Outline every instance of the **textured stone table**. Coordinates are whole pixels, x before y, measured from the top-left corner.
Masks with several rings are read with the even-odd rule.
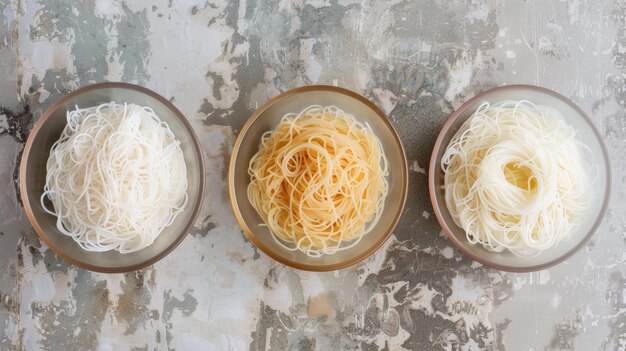
[[[247,350],[460,350],[624,350],[626,346],[626,116],[626,1],[447,1],[301,0],[181,1],[177,0],[137,1],[88,0],[71,5],[61,0],[0,0],[0,177],[0,350],[31,350]],[[206,152],[208,184],[201,215],[191,235],[168,257],[146,270],[122,275],[97,274],[66,265],[39,241],[25,216],[17,191],[18,162],[29,131],[44,109],[74,88],[101,81],[126,81],[143,85],[171,99],[192,122]],[[428,199],[426,170],[435,137],[449,113],[481,90],[508,83],[531,83],[551,88],[573,99],[592,115],[611,153],[614,184],[611,206],[597,234],[584,249],[561,265],[533,274],[510,274],[489,269],[467,259],[442,235]],[[410,196],[401,223],[385,247],[361,264],[336,272],[317,274],[293,270],[269,259],[246,240],[232,215],[227,196],[226,176],[230,150],[240,127],[256,107],[285,89],[315,83],[336,84],[366,95],[386,112],[401,133],[410,162]]]

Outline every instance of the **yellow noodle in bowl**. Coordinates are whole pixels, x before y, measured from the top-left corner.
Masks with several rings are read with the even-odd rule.
[[[248,188],[248,198],[269,229],[272,236],[279,245],[291,251],[299,250],[312,257],[335,253],[352,247],[373,228],[380,217],[388,190],[388,165],[380,142],[370,127],[357,121],[355,117],[334,106],[311,105],[300,112],[285,115],[275,129],[264,134],[261,139],[259,150],[251,159],[248,170],[250,181]]]

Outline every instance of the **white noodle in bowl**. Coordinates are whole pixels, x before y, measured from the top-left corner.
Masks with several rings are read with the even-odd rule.
[[[77,109],[67,112],[67,123],[59,139],[52,147],[46,166],[46,183],[40,200],[45,210],[57,217],[56,226],[60,232],[71,237],[85,250],[99,252],[114,250],[125,253],[138,251],[152,244],[164,228],[170,225],[183,210],[188,200],[187,187],[187,171],[180,144],[167,124],[160,119],[151,108],[132,104],[118,104],[112,102],[89,108]],[[46,199],[50,200],[52,207],[46,204]]]
[[[584,153],[589,149],[576,138],[576,129],[567,123],[557,109],[523,100],[519,101],[506,100],[494,103],[483,103],[461,127],[449,143],[441,159],[441,167],[444,173],[445,203],[455,223],[465,231],[468,243],[479,244],[492,251],[499,252],[507,250],[518,256],[525,257],[534,256],[568,239],[579,226],[582,219],[592,203],[591,179],[587,171],[590,166],[585,161]]]

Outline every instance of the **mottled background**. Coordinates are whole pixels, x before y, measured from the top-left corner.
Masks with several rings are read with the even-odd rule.
[[[403,350],[626,350],[626,117],[626,0],[521,1],[365,0],[118,1],[0,0],[0,241],[0,350],[163,350]],[[38,240],[22,209],[17,187],[18,162],[29,131],[44,109],[75,88],[101,81],[125,81],[143,85],[171,99],[191,121],[206,151],[208,185],[202,212],[192,234],[173,253],[155,265],[135,273],[111,275],[93,273],[67,265]],[[583,250],[557,267],[530,274],[510,274],[489,269],[467,259],[442,235],[428,199],[426,170],[435,136],[452,110],[481,90],[508,83],[531,83],[551,88],[573,99],[592,115],[611,153],[614,187],[610,209],[597,234]],[[252,111],[267,99],[289,88],[315,83],[336,84],[366,95],[386,112],[401,133],[410,162],[410,194],[401,224],[383,249],[355,267],[324,274],[297,271],[273,262],[245,239],[232,214],[227,200],[226,167],[235,136]]]

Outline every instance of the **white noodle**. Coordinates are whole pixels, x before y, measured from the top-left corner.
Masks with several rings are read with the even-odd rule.
[[[590,186],[582,153],[587,147],[575,139],[576,130],[566,123],[558,110],[526,101],[503,101],[492,105],[485,103],[480,106],[470,119],[466,121],[450,142],[440,164],[445,174],[445,201],[455,223],[465,230],[469,242],[482,244],[485,248],[498,252],[507,249],[519,256],[531,256],[552,247],[568,237],[579,225],[579,220],[590,205],[591,199]]]
[[[99,252],[114,250],[124,253],[136,252],[152,244],[164,228],[170,225],[185,206],[187,201],[187,172],[180,144],[167,124],[158,117],[151,108],[130,104],[121,105],[112,102],[93,107],[73,110],[67,113],[67,123],[60,138],[52,147],[47,163],[46,182],[41,200],[44,209],[57,217],[56,225],[60,232],[71,237],[85,250]],[[48,197],[54,208],[49,210],[45,203]]]

